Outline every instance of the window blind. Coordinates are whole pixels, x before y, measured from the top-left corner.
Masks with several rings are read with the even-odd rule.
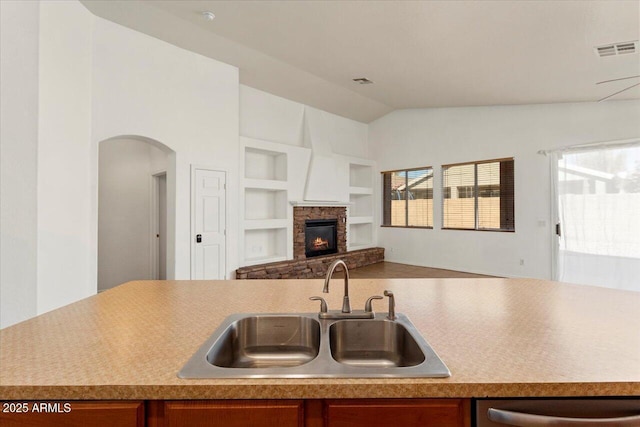
[[[515,230],[514,210],[514,162],[512,158],[503,160],[487,161],[443,166],[443,228],[481,230],[511,231]]]
[[[408,227],[433,227],[433,169],[428,167],[422,168],[383,172],[383,225],[387,226]]]
[[[463,164],[465,165],[443,166],[443,228],[471,229],[475,229],[475,164]]]
[[[432,168],[407,171],[407,225],[419,227],[433,227],[433,177]]]

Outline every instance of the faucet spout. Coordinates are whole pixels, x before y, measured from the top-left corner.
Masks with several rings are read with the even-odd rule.
[[[349,274],[347,266],[345,262],[337,258],[329,267],[325,279],[323,290],[323,293],[329,293],[329,283],[335,270],[338,265],[342,265],[344,270],[344,293],[343,302],[342,313],[351,313],[351,309],[349,299]]]

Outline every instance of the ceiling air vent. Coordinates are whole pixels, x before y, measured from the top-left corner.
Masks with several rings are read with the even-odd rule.
[[[605,46],[597,47],[597,52],[600,57],[603,57],[616,55],[616,52],[615,45],[609,45]]]
[[[633,41],[631,42],[623,42],[619,43],[600,46],[595,48],[598,55],[600,57],[614,56],[619,55],[632,53],[636,53],[637,49],[637,41]]]
[[[362,78],[357,78],[351,79],[355,82],[361,84],[373,84],[374,82],[364,77],[360,77]]]
[[[618,54],[635,53],[636,49],[635,42],[631,42],[627,43],[623,43],[616,45],[616,49]]]

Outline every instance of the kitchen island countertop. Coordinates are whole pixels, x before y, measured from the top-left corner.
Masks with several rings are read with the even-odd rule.
[[[227,315],[244,312],[263,313],[316,312],[319,306],[307,297],[321,294],[323,280],[189,281],[133,281],[0,331],[0,400],[86,399],[258,399],[369,398],[561,396],[640,396],[640,293],[530,279],[479,278],[475,279],[351,279],[350,296],[353,309],[360,309],[368,297],[391,289],[396,297],[396,311],[406,314],[451,370],[451,378],[369,379],[179,379],[176,374]],[[342,280],[334,279],[327,300],[330,309],[340,308],[342,299]],[[387,311],[386,301],[374,301],[376,311]]]

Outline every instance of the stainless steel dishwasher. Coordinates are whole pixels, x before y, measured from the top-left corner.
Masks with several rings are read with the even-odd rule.
[[[555,399],[477,399],[475,415],[476,427],[503,427],[507,426],[536,427],[548,426],[561,427],[640,427],[640,398],[593,398],[571,399],[557,398]]]

